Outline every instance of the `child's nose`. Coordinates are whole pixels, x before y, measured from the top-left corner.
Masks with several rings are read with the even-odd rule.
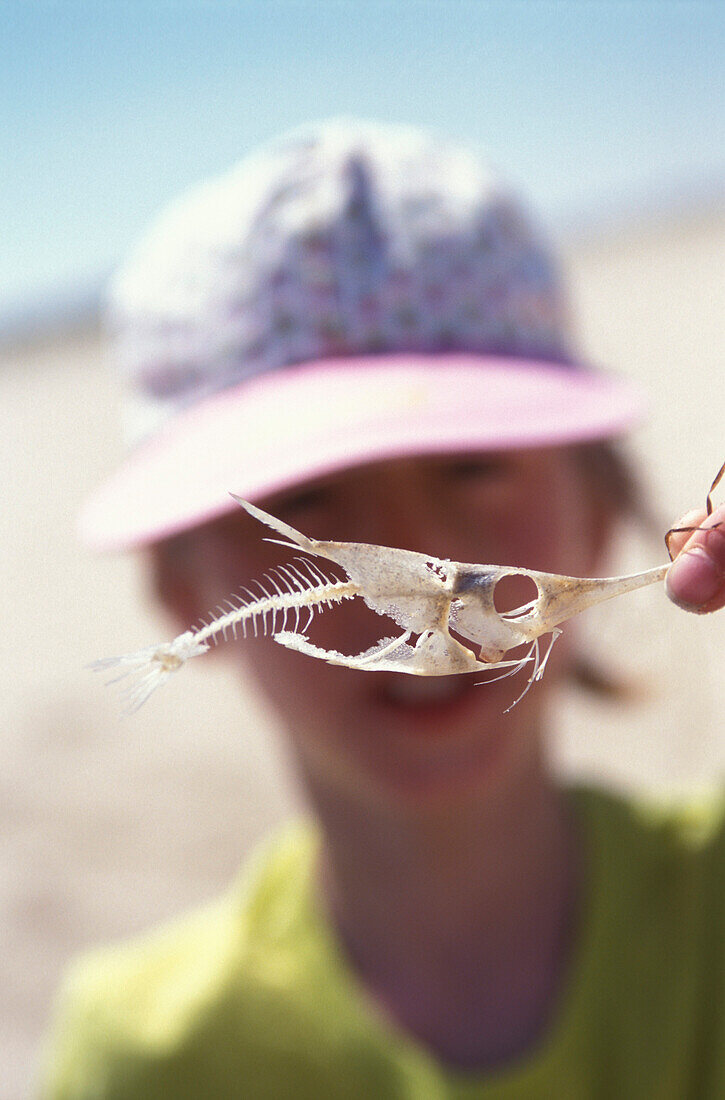
[[[361,526],[365,531],[364,541],[434,554],[441,540],[441,508],[436,506],[435,489],[430,474],[422,464],[411,461],[401,461],[384,466],[367,480],[360,502]]]

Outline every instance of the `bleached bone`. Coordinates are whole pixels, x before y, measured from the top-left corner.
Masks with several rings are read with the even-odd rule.
[[[532,665],[525,690],[542,675],[560,624],[592,606],[638,588],[663,580],[671,563],[636,574],[609,578],[577,578],[506,566],[459,563],[416,552],[370,544],[323,541],[310,538],[236,495],[234,499],[252,516],[284,538],[268,540],[334,563],[346,571],[347,581],[326,575],[310,558],[300,558],[265,575],[265,585],[258,582],[259,596],[250,591],[196,629],[184,632],[171,642],[128,656],[97,661],[92,667],[103,669],[118,665],[122,671],[117,679],[134,672],[141,676],[126,692],[128,709],[136,710],[158,686],[191,657],[207,651],[215,642],[251,625],[256,636],[261,619],[263,634],[268,632],[267,616],[272,616],[272,640],[288,648],[335,664],[365,671],[388,671],[425,676],[501,670],[504,677]],[[316,610],[359,595],[374,612],[390,617],[402,631],[397,638],[385,638],[362,654],[348,655],[314,646],[304,634]],[[506,576],[526,576],[536,584],[537,598],[505,614],[495,609],[494,594],[497,584]],[[521,658],[504,660],[506,652],[525,643],[529,648]],[[477,654],[451,634],[451,629],[478,648]],[[539,638],[552,635],[542,659]],[[294,630],[287,629],[287,616],[294,611]],[[299,630],[300,611],[308,615],[303,630]],[[282,616],[282,629],[276,629],[277,615]]]

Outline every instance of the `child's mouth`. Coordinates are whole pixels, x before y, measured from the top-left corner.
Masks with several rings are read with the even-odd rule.
[[[389,714],[394,713],[400,717],[414,719],[415,727],[424,732],[429,731],[432,726],[442,734],[447,733],[447,721],[477,698],[474,692],[476,684],[475,677],[460,675],[433,677],[422,677],[400,674],[388,674],[382,677],[379,685],[378,700]]]
[[[406,704],[423,704],[431,702],[442,703],[459,697],[469,689],[469,681],[462,676],[419,677],[417,676],[396,674],[390,676],[384,686],[384,696],[391,701]]]

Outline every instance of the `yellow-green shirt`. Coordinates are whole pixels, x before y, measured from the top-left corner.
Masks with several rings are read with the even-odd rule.
[[[219,901],[128,946],[99,951],[77,962],[66,980],[49,1055],[44,1096],[50,1100],[181,1100],[191,1098],[437,1100],[711,1100],[725,1099],[725,832],[720,811],[646,812],[592,790],[572,794],[589,849],[590,866],[583,924],[563,993],[544,1037],[522,1060],[493,1073],[465,1073],[445,1068],[410,1035],[384,1022],[355,980],[315,902],[314,871],[318,839],[312,826],[297,826],[266,848],[235,887]]]

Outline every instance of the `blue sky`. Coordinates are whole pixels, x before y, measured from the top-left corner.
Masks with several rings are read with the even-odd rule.
[[[209,174],[224,169],[259,141],[302,121],[341,113],[424,124],[485,146],[494,162],[526,190],[553,226],[676,193],[725,188],[724,91],[725,4],[688,2],[575,2],[420,0],[242,0],[235,2],[57,2],[5,0],[0,5],[0,140],[6,167],[0,189],[0,314],[95,282],[111,268],[165,200]]]

